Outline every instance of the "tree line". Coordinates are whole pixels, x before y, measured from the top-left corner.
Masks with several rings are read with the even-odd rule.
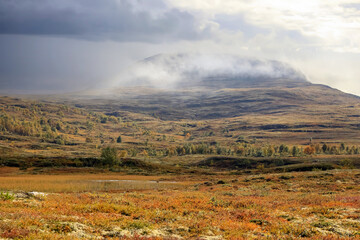
[[[338,145],[318,144],[303,146],[299,146],[295,145],[291,146],[285,144],[260,146],[253,144],[244,143],[231,146],[212,145],[207,143],[201,143],[197,144],[187,143],[186,144],[158,149],[152,146],[143,149],[137,148],[122,149],[119,153],[115,147],[109,147],[103,148],[102,155],[106,156],[107,155],[121,155],[121,157],[134,157],[138,156],[147,157],[157,157],[178,156],[193,155],[197,154],[206,155],[232,156],[253,157],[297,157],[314,155],[318,154],[341,155],[351,155],[360,154],[360,148],[357,146],[348,146],[343,143]]]

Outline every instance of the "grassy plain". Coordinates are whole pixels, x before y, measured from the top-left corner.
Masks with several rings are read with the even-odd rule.
[[[0,201],[0,237],[5,238],[36,239],[209,239],[359,239],[360,235],[360,170],[344,169],[343,170],[317,171],[294,173],[262,174],[237,176],[224,173],[212,175],[135,176],[122,176],[115,174],[47,175],[20,175],[15,171],[0,176],[0,190],[13,196],[9,199],[3,197]],[[132,180],[117,182],[113,180]]]

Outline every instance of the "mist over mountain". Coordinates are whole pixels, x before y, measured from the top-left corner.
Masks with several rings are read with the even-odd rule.
[[[71,95],[59,96],[59,101],[66,101],[78,107],[105,112],[109,115],[122,116],[123,112],[139,113],[154,116],[164,120],[195,119],[220,119],[252,115],[267,116],[283,114],[296,114],[300,111],[306,115],[312,115],[320,109],[325,109],[326,114],[335,114],[340,106],[347,106],[360,104],[359,97],[339,91],[328,86],[310,83],[304,74],[287,64],[282,62],[271,60],[262,60],[231,55],[179,54],[162,54],[150,57],[136,63],[130,67],[119,76],[114,87],[110,89],[102,90],[96,89]]]
[[[66,102],[82,108],[104,112],[109,115],[122,116],[124,112],[139,113],[157,117],[164,120],[195,119],[220,119],[253,115],[262,116],[294,115],[301,111],[306,117],[336,115],[342,107],[347,108],[354,108],[360,104],[360,98],[340,91],[325,85],[315,84],[309,82],[305,74],[286,63],[273,60],[263,60],[232,55],[218,54],[160,54],[139,61],[121,73],[112,89],[98,89],[55,96],[51,95],[38,98],[47,101]]]
[[[116,80],[117,84],[128,86],[146,86],[158,88],[174,88],[174,89],[195,87],[216,88],[238,88],[257,87],[294,86],[310,84],[304,74],[286,63],[273,60],[262,60],[234,55],[216,54],[160,54],[145,59],[135,64],[121,73]]]

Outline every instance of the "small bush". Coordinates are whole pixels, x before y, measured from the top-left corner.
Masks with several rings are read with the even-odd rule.
[[[149,227],[149,224],[145,222],[141,221],[135,221],[130,223],[129,223],[127,227],[131,229],[143,229]]]
[[[225,181],[221,180],[220,180],[216,183],[219,184],[225,184]]]
[[[0,237],[8,239],[22,239],[29,235],[30,233],[30,231],[26,229],[14,228],[6,230],[0,234]]]
[[[13,194],[6,192],[0,192],[0,199],[3,200],[13,200],[15,198]]]
[[[347,168],[351,169],[354,168],[354,164],[353,160],[349,159],[344,159],[340,161],[340,166],[341,164],[342,168]]]
[[[279,177],[279,179],[286,180],[288,180],[294,178],[294,176],[283,175]]]
[[[249,221],[252,223],[254,223],[261,226],[266,225],[268,225],[269,222],[265,220],[258,219],[254,219]]]
[[[312,226],[319,228],[325,228],[330,226],[332,225],[328,222],[322,221],[315,223],[312,224]]]
[[[55,225],[50,229],[54,232],[59,233],[69,233],[73,231],[74,229],[69,225],[71,224],[65,223],[59,223]]]

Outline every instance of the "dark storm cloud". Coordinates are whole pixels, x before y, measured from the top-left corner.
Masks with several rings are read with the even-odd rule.
[[[164,40],[169,41],[179,39],[196,39],[201,38],[209,34],[210,29],[206,28],[199,30],[199,24],[195,17],[188,12],[169,7],[161,0],[62,0],[58,1],[50,0],[0,0],[0,34],[46,35],[50,35],[100,40],[109,39],[119,41],[140,41],[151,42]]]
[[[42,36],[24,35],[0,35],[0,94],[7,93],[8,90],[26,90],[30,92],[39,92],[48,90],[55,91],[73,91],[99,87],[103,86],[107,80],[118,73],[121,68],[135,61],[129,58],[129,53],[136,50],[145,51],[137,45],[143,45],[144,43],[135,44],[106,41],[84,41],[72,38],[58,38]]]
[[[198,40],[211,35],[211,28],[203,27],[204,23],[192,14],[169,6],[164,0],[0,0],[0,94],[10,90],[26,90],[32,92],[39,92],[47,90],[56,91],[70,91],[87,89],[105,85],[106,81],[117,75],[119,70],[136,60],[147,56],[147,49],[154,49],[162,43],[172,43],[181,40]],[[155,51],[151,50],[150,55]]]

